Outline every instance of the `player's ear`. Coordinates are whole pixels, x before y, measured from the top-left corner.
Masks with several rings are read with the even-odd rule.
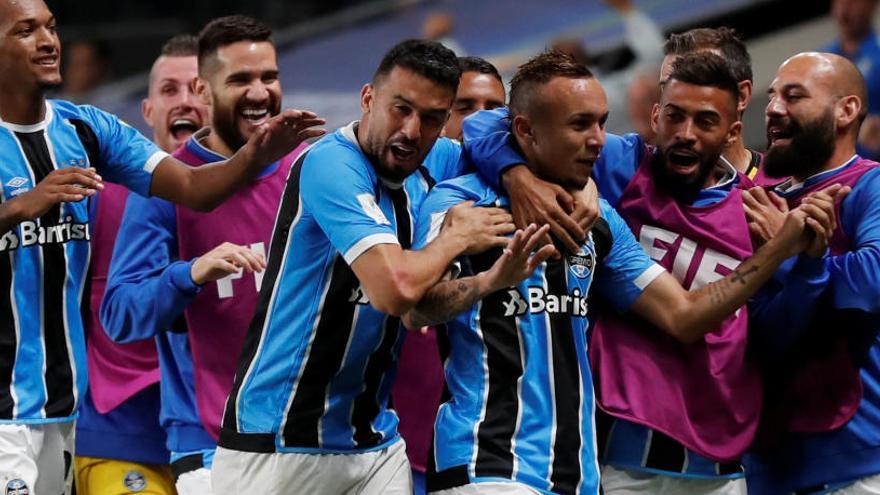
[[[192,79],[190,85],[193,92],[199,99],[201,103],[207,106],[211,106],[212,103],[210,81],[199,76]]]
[[[148,97],[142,100],[142,106],[141,108],[144,121],[152,128],[153,124],[151,119],[153,107]]]
[[[660,113],[660,105],[656,103],[652,106],[651,119],[651,128],[655,135],[659,134],[658,133],[658,125]]]
[[[515,136],[528,143],[534,142],[534,132],[531,123],[527,117],[522,114],[518,114],[513,119],[511,127]]]
[[[740,135],[742,130],[742,122],[738,120],[730,124],[725,140],[725,147],[733,145],[736,141]]]
[[[362,87],[361,94],[361,109],[362,113],[366,114],[370,113],[373,96],[373,84],[367,83]]]
[[[738,89],[739,95],[737,109],[740,115],[744,112],[751,100],[753,87],[752,82],[746,80],[738,82]]]

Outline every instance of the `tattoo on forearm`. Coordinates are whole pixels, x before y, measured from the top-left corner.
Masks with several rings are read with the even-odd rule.
[[[758,271],[758,266],[753,266],[744,272],[740,272],[738,268],[733,271],[732,277],[731,281],[734,282],[738,282],[745,286],[747,282],[746,277],[751,274]]]
[[[448,321],[473,306],[480,297],[475,278],[469,277],[462,279],[443,282],[428,291],[424,298],[415,309],[415,313],[422,326],[444,322]]]

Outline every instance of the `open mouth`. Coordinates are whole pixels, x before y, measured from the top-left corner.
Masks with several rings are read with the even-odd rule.
[[[670,151],[667,155],[667,160],[672,170],[677,173],[686,174],[693,172],[698,167],[700,158],[698,154],[689,150],[678,149]]]
[[[175,139],[181,140],[186,138],[190,135],[194,133],[199,129],[199,125],[194,120],[186,118],[178,118],[171,123],[170,130]]]
[[[49,68],[53,68],[57,66],[58,62],[58,55],[48,55],[46,56],[38,57],[33,61],[38,65]]]
[[[240,115],[252,125],[256,126],[261,125],[267,121],[270,115],[268,108],[246,108],[241,110]]]
[[[770,126],[767,130],[768,142],[771,147],[778,144],[789,144],[794,133],[790,129],[780,126]]]
[[[417,149],[413,146],[408,145],[400,143],[394,143],[389,146],[389,148],[392,154],[397,160],[403,161],[407,161],[413,159],[417,153]]]

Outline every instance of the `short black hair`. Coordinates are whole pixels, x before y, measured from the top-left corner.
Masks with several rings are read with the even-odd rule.
[[[740,38],[735,30],[727,27],[717,28],[697,28],[685,32],[670,35],[664,46],[664,54],[678,56],[703,50],[717,50],[728,62],[734,75],[738,81],[753,81],[753,75],[750,55],[744,43]]]
[[[160,56],[177,57],[198,56],[198,39],[194,36],[190,34],[178,34],[166,41],[163,45],[160,52]]]
[[[718,88],[730,94],[732,101],[732,109],[735,116],[739,98],[738,79],[734,74],[728,61],[715,53],[698,51],[681,55],[672,64],[672,69],[669,76],[669,80],[675,80],[694,85]]]
[[[555,77],[578,78],[587,79],[594,78],[593,74],[587,66],[577,61],[573,55],[559,50],[548,50],[536,56],[520,66],[511,80],[509,109],[512,116],[524,113],[537,87],[547,83]]]
[[[373,76],[373,85],[390,73],[394,67],[403,67],[442,86],[450,88],[454,94],[457,90],[461,73],[455,53],[438,42],[428,40],[410,39],[399,43],[391,48],[383,57]]]
[[[242,41],[262,42],[270,40],[272,30],[268,25],[252,17],[241,15],[233,15],[215,19],[207,23],[198,35],[198,62],[201,69],[208,57],[214,55],[220,47]]]
[[[482,58],[474,56],[458,57],[458,63],[461,73],[470,72],[474,72],[491,75],[503,84],[502,78],[499,72],[495,66],[486,60]]]

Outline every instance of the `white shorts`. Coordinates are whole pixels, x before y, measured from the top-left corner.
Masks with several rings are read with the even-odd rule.
[[[405,443],[402,439],[385,449],[371,452],[352,454],[256,453],[217,448],[212,467],[212,483],[214,495],[253,493],[265,494],[356,495],[412,495],[411,468],[405,452]]]
[[[175,482],[175,487],[177,491],[178,495],[212,495],[212,475],[211,470],[203,467],[195,470],[186,472],[180,475]]]
[[[630,470],[620,470],[607,465],[602,468],[601,482],[605,495],[641,495],[645,494],[662,495],[679,495],[683,494],[696,495],[747,495],[747,488],[745,478],[725,479],[703,479],[683,478],[660,475]]]
[[[41,424],[0,424],[0,493],[7,495],[40,494],[70,494],[73,477],[74,434],[75,430],[73,422]]]
[[[880,474],[860,479],[851,485],[835,491],[829,495],[880,495]]]
[[[524,484],[515,482],[485,482],[483,483],[473,483],[440,491],[430,492],[433,495],[540,495],[540,492]]]

